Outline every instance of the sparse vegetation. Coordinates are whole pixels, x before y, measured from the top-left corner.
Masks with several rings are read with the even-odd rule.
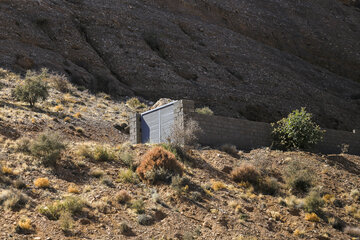
[[[15,88],[12,93],[13,97],[17,99],[16,100],[24,102],[28,102],[31,107],[33,107],[37,101],[41,99],[45,101],[49,94],[48,91],[48,87],[45,81],[44,80],[48,74],[46,69],[43,69],[41,73],[37,73],[30,71],[27,72],[24,81]]]
[[[222,151],[234,156],[235,155],[237,155],[238,151],[235,145],[229,144],[225,144],[221,146],[220,149]]]
[[[60,201],[58,200],[51,203],[45,206],[43,206],[39,208],[39,212],[47,217],[48,219],[53,220],[58,220],[61,215],[63,212],[67,212],[73,215],[73,214],[81,212],[83,208],[84,208],[86,204],[84,200],[79,197],[73,196],[67,196],[64,200]]]
[[[31,141],[30,150],[31,154],[41,159],[42,163],[47,166],[55,166],[58,160],[60,159],[61,153],[66,147],[67,146],[63,143],[59,134],[51,132],[45,132],[40,134],[39,134],[36,139],[32,142]]]
[[[131,98],[125,102],[127,103],[126,104],[132,109],[136,111],[137,110],[144,110],[147,106],[143,103],[141,103],[139,99],[134,97],[135,98]]]
[[[121,169],[118,176],[118,180],[119,182],[128,183],[134,183],[138,182],[137,174],[130,169]]]
[[[196,112],[200,114],[207,115],[212,115],[214,114],[212,110],[208,107],[205,107],[201,108],[196,108],[195,111]]]
[[[316,213],[306,213],[305,216],[305,220],[313,222],[319,222],[320,220],[320,219]]]
[[[141,214],[139,215],[138,216],[138,223],[141,225],[151,225],[153,221],[153,217],[149,215],[145,214]]]
[[[68,232],[73,228],[74,222],[72,218],[71,213],[68,211],[62,211],[59,218],[60,226],[61,230],[65,232]]]
[[[232,179],[236,182],[248,182],[252,184],[258,184],[260,176],[260,174],[255,167],[251,164],[247,163],[243,163],[238,167],[231,171],[230,175]]]
[[[120,232],[122,235],[128,235],[130,234],[132,230],[131,229],[126,222],[121,222],[119,226]]]
[[[287,184],[292,191],[299,192],[303,193],[308,191],[313,185],[314,178],[310,171],[304,166],[301,163],[293,161],[288,166],[285,173],[285,176]]]
[[[174,155],[170,152],[161,147],[154,147],[147,152],[144,156],[141,162],[136,171],[141,180],[156,182],[154,181],[159,180],[163,180],[169,176],[175,175],[177,174],[181,175],[183,170],[181,166],[176,159]],[[153,173],[156,176],[152,176]]]
[[[296,110],[289,114],[287,118],[283,118],[275,124],[272,124],[273,129],[272,133],[273,141],[273,146],[280,149],[284,150],[305,149],[309,149],[322,140],[324,132],[317,124],[312,121],[312,115],[304,110],[306,109],[301,107],[301,110]]]
[[[19,221],[16,227],[16,232],[21,234],[22,233],[31,233],[29,232],[33,231],[33,227],[30,219],[28,218],[22,217]]]
[[[10,209],[14,211],[19,210],[25,206],[25,204],[30,200],[25,195],[18,191],[10,190],[3,190],[0,194],[0,205],[3,205],[5,209]]]
[[[131,203],[131,208],[134,209],[137,214],[141,214],[145,213],[145,204],[143,200],[141,199],[137,199],[139,200],[133,200]]]
[[[131,196],[129,195],[127,191],[123,190],[121,190],[116,196],[116,198],[115,196],[117,202],[123,204],[124,204],[130,201],[131,200]]]
[[[171,129],[171,133],[167,140],[171,145],[178,147],[191,146],[195,144],[198,138],[197,135],[202,131],[199,125],[195,120],[191,119],[190,119],[186,121],[186,125],[184,127],[180,124],[174,124],[173,128]]]
[[[311,191],[304,201],[304,207],[305,211],[312,213],[317,213],[321,212],[321,208],[322,208],[324,204],[324,200],[321,197],[318,191]]]

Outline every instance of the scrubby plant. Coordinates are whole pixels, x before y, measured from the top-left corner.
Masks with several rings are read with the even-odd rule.
[[[350,214],[353,217],[360,220],[360,206],[356,204],[352,204],[352,205],[345,206],[345,209],[346,213]]]
[[[119,226],[120,233],[123,235],[130,235],[131,231],[132,233],[131,226],[130,228],[126,222],[121,222]]]
[[[138,215],[138,223],[141,225],[151,225],[154,220],[152,216],[145,214],[142,214]]]
[[[43,80],[46,78],[47,74],[46,70],[44,70],[40,73],[41,74],[29,71],[26,74],[24,81],[15,88],[12,92],[13,97],[17,100],[19,101],[28,102],[31,107],[33,107],[38,100],[43,99],[41,100],[46,100],[49,94],[48,91],[48,87],[45,81]]]
[[[0,205],[3,205],[5,209],[10,209],[14,211],[18,210],[24,207],[25,205],[29,200],[25,195],[18,191],[10,190],[3,190],[0,194]]]
[[[58,220],[62,213],[65,212],[69,212],[71,215],[82,211],[86,204],[84,200],[79,197],[73,196],[68,196],[63,200],[59,201],[59,200],[53,202],[47,205],[43,206],[39,208],[39,212],[47,217],[48,219],[53,220]]]
[[[200,114],[207,115],[212,115],[214,114],[212,110],[208,107],[204,107],[200,108],[196,108],[195,111],[196,112]]]
[[[115,198],[118,203],[123,204],[124,204],[130,201],[131,199],[131,197],[126,190],[121,190],[116,196]]]
[[[238,167],[232,170],[230,174],[231,178],[236,182],[248,182],[252,184],[258,184],[260,176],[260,174],[257,170],[252,164],[248,163],[243,163]]]
[[[305,111],[305,108],[301,108],[301,110],[296,110],[289,114],[287,118],[282,119],[276,123],[272,123],[273,131],[272,129],[273,146],[280,149],[284,150],[309,149],[322,140],[325,131],[320,128],[317,124],[312,121],[312,114]]]
[[[65,232],[68,232],[73,228],[74,222],[70,212],[66,211],[64,211],[60,213],[59,221],[61,230]]]
[[[291,209],[298,209],[303,208],[304,204],[302,200],[297,198],[295,197],[297,196],[292,195],[290,196],[285,198],[284,203],[285,201],[286,206],[290,208]]]
[[[30,139],[26,137],[21,137],[23,138],[18,139],[15,144],[15,150],[18,152],[26,153],[30,153],[30,147],[31,141]]]
[[[320,213],[321,211],[321,209],[324,205],[324,201],[321,197],[319,192],[314,190],[309,193],[309,194],[304,200],[304,210],[311,213]]]
[[[97,145],[99,146],[96,146],[92,153],[92,158],[97,161],[107,162],[108,161],[113,161],[116,159],[116,155],[115,154],[109,147],[101,145]]]
[[[238,151],[235,145],[229,144],[223,144],[220,148],[220,150],[227,153],[231,155],[237,155]]]
[[[171,133],[167,139],[168,142],[172,145],[178,147],[191,146],[195,144],[198,139],[198,133],[199,135],[202,131],[199,125],[196,121],[192,119],[188,119],[185,123],[184,127],[183,125],[178,123],[173,125],[172,130],[171,128]]]
[[[50,182],[49,182],[48,178],[38,178],[34,180],[34,185],[38,188],[48,188],[50,186]]]
[[[134,159],[132,154],[128,151],[124,151],[120,153],[119,157],[120,161],[124,163],[128,168],[133,169],[134,165]]]
[[[298,162],[294,161],[292,162],[290,162],[290,163],[286,169],[285,174],[285,179],[288,186],[292,191],[303,193],[306,192],[313,186],[314,178],[313,174],[305,166]]]
[[[74,114],[73,117],[78,119],[81,118],[82,118],[82,114],[79,112],[78,112]]]
[[[131,208],[134,209],[137,214],[141,214],[145,213],[145,204],[143,200],[141,199],[137,199],[139,200],[133,200],[131,203]]]
[[[70,85],[65,75],[54,74],[52,75],[51,75],[50,79],[52,83],[52,86],[57,90],[61,92],[66,93],[70,91]]]
[[[159,173],[162,169],[171,175],[182,175],[183,170],[181,166],[176,159],[174,155],[170,152],[161,147],[154,147],[147,151],[143,157],[141,162],[136,171],[141,180],[147,181],[154,179],[149,179],[151,173]]]
[[[130,169],[121,169],[118,175],[118,179],[117,181],[125,183],[133,183],[133,184],[138,182],[137,174]]]
[[[23,189],[27,187],[25,183],[22,179],[18,179],[13,182],[13,186],[18,189]]]
[[[100,169],[92,169],[90,172],[90,174],[92,177],[99,178],[103,176],[104,175],[104,171]]]
[[[9,167],[5,166],[4,165],[1,169],[2,173],[6,175],[13,175],[14,173],[13,169]]]
[[[35,156],[40,158],[43,164],[47,166],[55,166],[58,160],[60,159],[61,153],[66,147],[67,146],[63,143],[61,138],[59,134],[51,132],[45,132],[40,134],[39,134],[36,139],[32,142],[30,146],[30,150],[31,154]]]
[[[270,195],[274,195],[278,193],[279,192],[281,187],[279,183],[276,178],[270,177],[266,177],[262,179],[261,179],[259,183],[259,187],[262,193]]]
[[[179,176],[180,175],[175,175],[177,176],[173,176],[171,180],[171,188],[176,191],[175,192],[177,196],[181,196],[185,194],[187,194],[190,182],[190,181],[188,178]]]

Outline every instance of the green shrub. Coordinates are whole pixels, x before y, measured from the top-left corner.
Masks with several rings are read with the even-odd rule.
[[[195,111],[196,112],[200,114],[207,115],[212,115],[214,114],[212,110],[208,107],[205,107],[201,108],[196,108]]]
[[[275,195],[279,192],[281,187],[279,183],[276,178],[270,177],[266,177],[260,181],[260,187],[259,185],[261,191],[265,194],[271,195]]]
[[[10,209],[14,211],[23,208],[25,205],[29,200],[25,195],[18,191],[10,190],[3,190],[0,194],[0,205],[3,205],[5,209]]]
[[[61,153],[61,151],[65,149],[66,147],[57,133],[45,132],[37,136],[37,138],[32,142],[30,146],[30,150],[31,154],[35,156],[40,158],[43,164],[49,166],[55,166],[58,159],[60,159]]]
[[[134,161],[133,156],[130,152],[126,151],[122,152],[121,152],[119,157],[120,159],[128,168],[133,169],[134,167]]]
[[[74,222],[73,220],[70,212],[64,211],[65,212],[61,212],[59,219],[60,225],[61,230],[65,232],[68,232],[73,228]]]
[[[154,219],[153,218],[152,216],[145,214],[142,214],[138,215],[138,223],[141,225],[150,225],[152,224]]]
[[[273,146],[280,149],[285,150],[309,149],[322,140],[325,131],[320,128],[317,124],[312,121],[312,114],[305,111],[305,108],[301,108],[301,110],[296,110],[289,114],[287,118],[282,119],[276,123],[272,123],[273,131],[272,129]]]
[[[311,191],[304,201],[304,210],[310,213],[319,213],[324,204],[324,200],[321,197],[318,191]]]
[[[19,101],[28,102],[32,108],[35,104],[39,99],[46,100],[49,94],[48,93],[48,87],[46,83],[44,80],[47,76],[47,72],[48,71],[44,70],[39,74],[34,72],[29,71],[27,72],[23,83],[17,86],[16,87],[12,92],[13,97],[14,97]]]
[[[124,235],[130,235],[131,231],[132,233],[131,226],[130,228],[126,222],[121,222],[119,228],[121,234]]]
[[[312,173],[300,163],[295,161],[290,163],[285,172],[286,183],[291,190],[297,192],[307,192],[313,185],[314,178]]]

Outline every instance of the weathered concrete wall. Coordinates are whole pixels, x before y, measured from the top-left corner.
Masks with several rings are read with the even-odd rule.
[[[183,128],[186,126],[186,121],[190,118],[198,122],[202,130],[202,131],[198,136],[200,145],[219,146],[227,143],[235,145],[240,149],[245,150],[250,150],[255,148],[271,146],[272,141],[271,136],[271,127],[269,123],[258,122],[212,115],[205,115],[199,114],[194,111],[194,102],[189,100],[179,100],[174,105],[174,123]],[[349,132],[326,129],[323,142],[319,143],[314,150],[315,152],[330,153],[340,153],[342,150],[344,145],[348,145],[348,153],[360,155],[360,131],[354,132]],[[130,139],[132,143],[137,143],[141,142],[140,115],[135,113],[130,120]]]

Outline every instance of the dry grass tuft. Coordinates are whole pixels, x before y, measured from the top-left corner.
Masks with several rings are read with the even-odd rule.
[[[70,193],[79,194],[80,192],[78,188],[75,184],[70,184],[72,185],[69,185],[68,189],[68,193]]]
[[[50,182],[49,182],[48,178],[36,178],[38,179],[34,180],[34,185],[38,188],[48,188],[50,186]]]
[[[227,189],[226,183],[225,185],[223,182],[219,181],[213,181],[211,187],[214,191],[222,190],[223,189]]]
[[[320,219],[316,213],[306,213],[305,216],[305,220],[313,222],[319,222],[320,220]]]

